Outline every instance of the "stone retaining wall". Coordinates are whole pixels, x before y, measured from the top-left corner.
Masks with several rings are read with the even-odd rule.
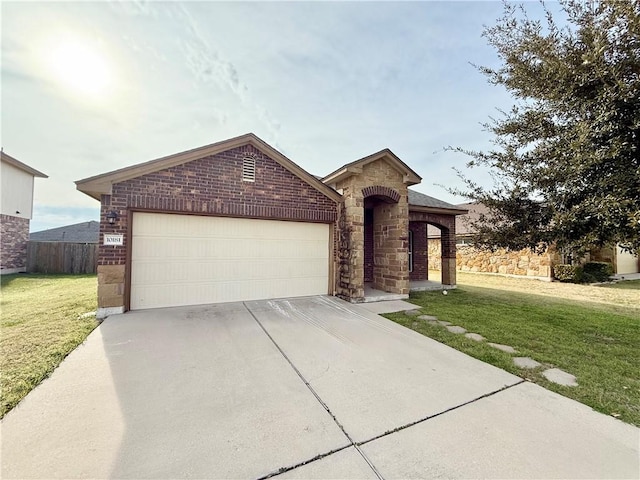
[[[472,246],[459,245],[457,248],[456,267],[458,271],[467,272],[489,273],[532,277],[553,278],[553,264],[560,263],[559,255],[553,250],[538,255],[529,249],[525,249],[518,251],[509,251],[501,248],[495,251],[477,249]],[[441,266],[440,257],[440,239],[429,239],[429,269],[440,270]]]

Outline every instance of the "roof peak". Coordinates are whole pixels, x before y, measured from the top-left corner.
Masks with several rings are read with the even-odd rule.
[[[414,185],[420,183],[422,179],[418,174],[405,163],[388,148],[379,151],[344,165],[326,176],[321,180],[325,183],[332,183],[356,174],[361,173],[361,168],[369,163],[386,158],[392,166],[402,174],[407,185]]]
[[[36,177],[44,178],[48,178],[47,175],[31,167],[9,155],[2,149],[0,152],[0,156],[2,161],[7,163]]]

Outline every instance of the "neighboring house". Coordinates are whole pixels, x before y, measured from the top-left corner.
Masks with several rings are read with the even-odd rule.
[[[422,179],[387,148],[344,166],[319,180],[251,133],[232,139],[78,181],[77,189],[101,202],[100,239],[98,265],[98,316],[135,309],[324,294],[336,295],[354,302],[366,301],[365,286],[406,298],[411,288],[410,280],[426,280],[426,224],[437,224],[442,230],[443,285],[455,285],[455,217],[467,211],[407,189]]]
[[[474,248],[472,239],[474,231],[471,224],[479,219],[481,215],[485,215],[490,212],[484,204],[470,202],[458,205],[468,210],[467,214],[457,219],[456,227],[458,248],[457,257],[457,267],[459,271],[471,272],[492,273],[507,275],[524,276],[549,281],[553,278],[553,266],[561,262],[561,258],[553,247],[542,253],[536,253],[530,249],[514,250],[499,248],[494,251]]]
[[[481,215],[488,213],[488,209],[485,205],[471,202],[456,205],[457,207],[468,210],[467,214],[456,217],[457,267],[458,271],[487,273],[494,273],[533,277],[550,281],[553,277],[553,265],[563,263],[563,257],[553,248],[549,248],[546,252],[538,254],[528,249],[516,251],[504,249],[498,249],[493,252],[487,250],[474,248],[472,238],[474,233],[471,224],[479,219]],[[585,260],[590,261],[601,261],[611,263],[616,274],[623,274],[638,273],[640,269],[639,257],[623,251],[620,246],[592,250]],[[439,270],[439,233],[436,228],[429,226],[429,239],[430,269]]]
[[[95,244],[99,242],[99,235],[100,223],[97,221],[89,221],[81,223],[54,228],[49,229],[37,232],[30,233],[29,240],[39,242],[59,242],[76,243]]]
[[[588,261],[599,261],[612,263],[615,275],[624,275],[640,273],[640,257],[623,250],[619,244],[614,247],[613,246],[601,248],[592,249],[588,257]]]
[[[45,174],[23,163],[1,151],[1,169],[0,173],[1,181],[0,248],[1,252],[0,265],[0,274],[6,274],[22,272],[26,271],[26,256],[30,219],[32,219],[34,182],[34,177],[47,178]]]

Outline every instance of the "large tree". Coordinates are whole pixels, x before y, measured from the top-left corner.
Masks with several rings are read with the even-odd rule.
[[[491,84],[504,86],[515,99],[516,106],[484,125],[495,136],[491,151],[471,151],[460,148],[454,149],[471,156],[468,167],[489,167],[495,181],[492,187],[483,187],[461,173],[466,188],[453,191],[489,206],[490,213],[475,224],[478,234],[476,240],[481,246],[542,249],[552,244],[579,256],[591,247],[619,243],[636,254],[640,247],[640,0],[564,0],[559,3],[566,18],[556,19],[545,8],[546,19],[529,19],[524,8],[505,3],[504,13],[495,26],[486,27],[483,35],[496,50],[501,62],[499,68],[478,67]]]

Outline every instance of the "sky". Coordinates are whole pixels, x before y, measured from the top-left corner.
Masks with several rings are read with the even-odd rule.
[[[480,125],[514,103],[504,89],[489,84],[473,65],[499,66],[497,55],[481,35],[485,25],[493,25],[503,10],[498,1],[398,2],[4,2],[0,3],[1,27],[1,142],[5,152],[48,175],[49,179],[36,179],[31,232],[99,218],[99,202],[76,190],[74,181],[252,132],[312,174],[324,176],[342,165],[388,147],[423,178],[415,190],[455,204],[466,200],[450,194],[444,187],[462,186],[453,168],[465,169],[468,157],[444,150],[448,145],[481,150],[491,148],[491,137]],[[471,170],[469,176],[487,185],[488,172]]]

